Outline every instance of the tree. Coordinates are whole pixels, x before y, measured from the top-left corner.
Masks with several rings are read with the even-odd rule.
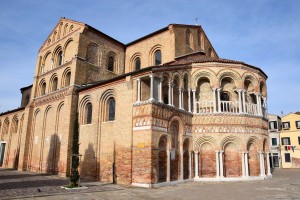
[[[78,116],[78,112],[76,112],[75,121],[74,120],[73,138],[72,146],[71,163],[71,173],[69,187],[79,187],[78,181],[80,177],[78,169],[79,165],[79,129]]]

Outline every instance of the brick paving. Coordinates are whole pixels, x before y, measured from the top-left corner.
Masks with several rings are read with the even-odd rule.
[[[86,182],[81,184],[89,188],[86,189],[74,190],[66,190],[59,187],[68,183],[67,179],[51,175],[39,174],[28,172],[18,172],[14,170],[0,169],[0,199],[37,199],[41,200],[48,199],[54,200],[59,199],[111,199],[167,199],[202,199],[206,200],[231,199],[237,199],[248,200],[257,199],[261,200],[274,199],[300,199],[300,169],[292,169],[286,170],[280,169],[276,169],[272,179],[261,181],[235,182],[211,183],[204,183],[192,182],[154,189],[136,188],[97,182]],[[42,190],[39,193],[38,189]]]

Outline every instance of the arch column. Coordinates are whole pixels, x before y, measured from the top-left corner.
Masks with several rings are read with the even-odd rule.
[[[238,91],[237,89],[239,101],[239,113],[241,114],[243,112],[242,109],[242,94],[241,96],[242,90],[239,89]]]
[[[224,174],[223,165],[224,164],[223,161],[223,155],[224,151],[220,151],[220,177],[223,178],[224,178]]]
[[[216,113],[217,112],[216,107],[217,103],[216,94],[216,90],[218,89],[214,88],[212,89],[213,93],[213,112]]]
[[[198,158],[199,154],[199,152],[198,151],[194,151],[195,166],[195,178],[199,178],[199,172],[198,168],[199,164],[198,160],[199,156]]]
[[[168,95],[168,105],[170,105],[171,107],[172,103],[172,85],[171,81],[169,81],[168,86],[169,86]]]
[[[179,109],[182,109],[182,88],[180,88],[178,89],[179,95]]]
[[[245,176],[248,177],[249,177],[249,170],[248,157],[248,153],[250,152],[245,152]]]
[[[193,94],[193,113],[196,114],[196,93],[195,95],[196,91],[197,90],[192,90]]]
[[[243,151],[242,156],[242,177],[245,177],[245,154]]]
[[[190,151],[189,154],[189,179],[193,178],[192,177],[192,151]]]
[[[260,164],[260,176],[265,176],[265,172],[264,161],[263,152],[259,152]]]
[[[172,84],[171,87],[171,105],[174,106],[174,97],[173,99],[174,95],[174,84]]]
[[[220,169],[219,158],[219,151],[215,151],[216,155],[216,178],[219,178],[220,174],[220,170],[218,169]]]
[[[221,105],[220,94],[221,88],[217,88],[217,92],[218,104],[218,111],[220,114],[221,110]]]
[[[162,103],[163,103],[162,92],[162,86],[163,78],[160,78],[159,87],[159,92],[158,99],[159,97],[158,101]]]
[[[141,82],[140,78],[137,78],[138,91],[136,92],[138,93],[137,96],[137,102],[140,102],[141,100]]]
[[[61,61],[61,65],[65,64],[64,63],[64,54],[62,53]]]
[[[270,165],[270,156],[269,158],[270,154],[269,152],[266,153],[267,161],[267,175],[269,176],[273,175],[271,174]]]
[[[246,110],[246,105],[245,94],[245,90],[242,90],[242,94],[243,108],[243,113],[244,113],[248,112]]]
[[[191,112],[191,94],[190,96],[191,89],[188,89],[188,112]]]
[[[167,182],[170,182],[170,150],[167,150]]]
[[[181,151],[180,154],[180,180],[183,180],[183,172],[184,174],[183,165],[183,151]]]
[[[150,99],[148,100],[154,100],[153,96],[154,86],[154,75],[152,74],[149,75],[150,79]]]

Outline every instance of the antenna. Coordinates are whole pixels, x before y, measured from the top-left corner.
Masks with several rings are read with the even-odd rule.
[[[196,17],[195,20],[195,25],[198,25],[197,21],[198,19],[198,17]]]

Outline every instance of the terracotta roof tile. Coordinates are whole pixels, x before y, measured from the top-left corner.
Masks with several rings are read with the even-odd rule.
[[[221,63],[238,64],[245,65],[247,66],[258,70],[267,77],[267,76],[260,68],[244,63],[244,62],[226,59],[211,57],[206,56],[204,52],[197,52],[183,56],[175,58],[175,60],[164,64],[165,65],[180,65],[198,63],[207,63],[214,62]]]

